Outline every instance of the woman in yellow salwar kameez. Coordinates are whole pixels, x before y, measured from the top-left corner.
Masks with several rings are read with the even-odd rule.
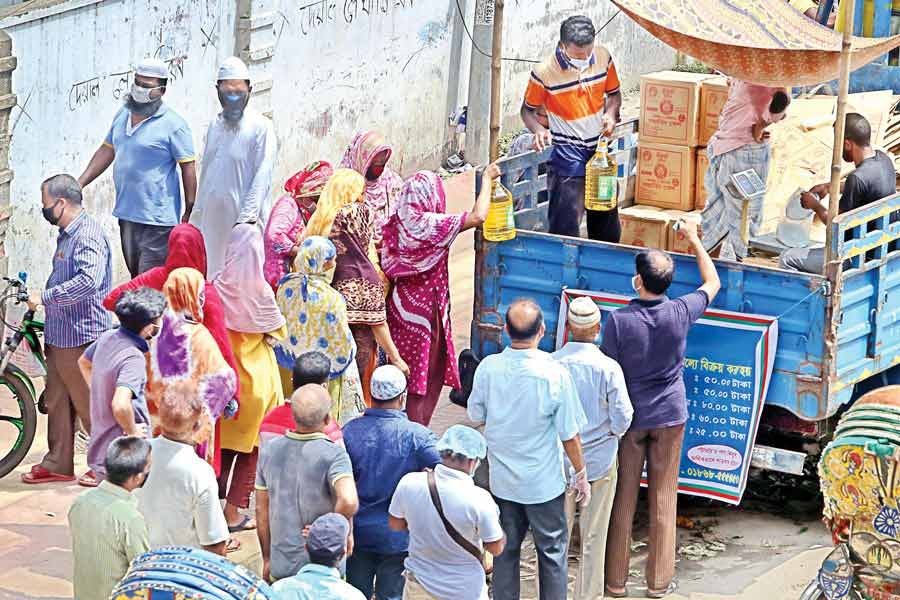
[[[286,336],[285,321],[278,308],[272,288],[265,280],[263,275],[264,251],[262,234],[255,224],[238,224],[231,231],[223,270],[214,281],[223,305],[227,330],[237,364],[240,386],[239,409],[236,417],[222,422],[221,439],[222,468],[219,478],[220,497],[226,498],[225,515],[231,531],[255,528],[255,521],[238,510],[248,508],[254,483],[258,456],[259,430],[263,419],[268,412],[283,402],[283,393],[273,345]]]

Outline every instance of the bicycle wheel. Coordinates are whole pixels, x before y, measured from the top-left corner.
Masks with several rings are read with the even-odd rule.
[[[29,452],[35,435],[37,418],[33,393],[20,377],[24,375],[15,374],[8,369],[0,377],[0,478],[5,476],[19,465]]]

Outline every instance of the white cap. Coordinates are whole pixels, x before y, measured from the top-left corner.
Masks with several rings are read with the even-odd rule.
[[[219,68],[218,72],[217,81],[228,80],[250,80],[250,76],[249,69],[243,61],[237,57],[232,56],[226,59]]]
[[[486,441],[482,434],[472,428],[462,425],[454,425],[449,428],[446,431],[436,444],[436,449],[439,453],[448,450],[453,453],[461,455],[471,459],[483,459],[486,455]]]
[[[168,79],[170,76],[167,64],[163,61],[157,58],[145,58],[135,67],[135,74],[137,75],[162,79]]]
[[[594,301],[590,297],[583,296],[573,299],[569,305],[567,317],[569,324],[581,328],[590,327],[600,322],[601,318],[599,309]]]
[[[401,395],[407,388],[407,381],[405,376],[401,370],[395,366],[391,365],[383,365],[374,370],[372,376],[370,385],[372,398],[379,401],[384,401],[391,400]]]

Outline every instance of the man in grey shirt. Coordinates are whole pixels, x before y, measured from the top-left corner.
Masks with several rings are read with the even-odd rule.
[[[578,297],[570,303],[567,313],[569,341],[552,356],[567,369],[572,378],[588,423],[581,428],[582,447],[592,499],[589,505],[581,508],[579,521],[581,534],[581,563],[592,567],[580,569],[575,589],[575,600],[590,600],[603,597],[606,542],[607,533],[617,482],[617,465],[616,458],[620,438],[626,433],[632,421],[633,411],[622,370],[618,363],[604,354],[596,345],[601,323],[600,310],[590,297]],[[570,490],[566,496],[565,510],[570,535],[575,521],[575,495]]]
[[[266,444],[260,451],[256,481],[256,509],[257,529],[263,560],[263,578],[270,581],[293,576],[309,561],[305,537],[308,527],[320,516],[333,512],[344,515],[351,523],[359,506],[350,459],[345,450],[331,441],[323,431],[330,421],[331,398],[324,387],[310,384],[299,388],[292,397],[291,402],[296,429]],[[347,554],[352,553],[353,539],[351,534]]]

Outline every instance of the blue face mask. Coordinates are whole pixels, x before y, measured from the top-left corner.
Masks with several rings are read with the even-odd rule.
[[[584,59],[580,59],[569,57],[567,54],[566,57],[567,61],[575,68],[580,71],[586,70],[590,65],[591,57]]]
[[[226,120],[233,121],[237,121],[241,119],[249,98],[249,93],[245,92],[232,92],[224,93],[219,90],[218,95],[220,103],[223,109],[223,116]]]

